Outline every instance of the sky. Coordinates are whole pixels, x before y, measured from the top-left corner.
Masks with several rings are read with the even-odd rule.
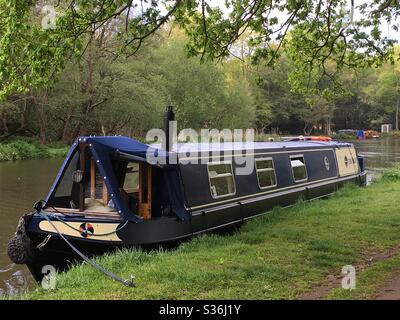
[[[387,22],[383,21],[381,24],[381,28],[380,29],[382,33],[383,36],[387,36],[400,42],[400,32],[395,32],[394,30],[390,30],[390,28]],[[364,3],[372,3],[372,0],[354,0],[355,9],[354,12],[354,18],[353,16],[354,21],[355,21],[359,20],[362,16],[360,12],[356,8],[360,5]],[[221,8],[224,12],[228,13],[228,11],[225,6],[225,0],[207,0],[207,2],[211,7],[217,6]],[[287,19],[287,15],[283,12],[277,12],[276,15],[278,16],[279,20],[286,21],[283,19]],[[350,9],[351,5],[351,0],[347,0],[348,4],[345,9]]]

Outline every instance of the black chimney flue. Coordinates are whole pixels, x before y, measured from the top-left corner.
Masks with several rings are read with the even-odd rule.
[[[175,120],[175,115],[173,111],[173,107],[168,105],[164,114],[164,129],[165,135],[164,150],[168,152],[171,150],[173,143],[172,139],[174,135],[170,135],[170,122]]]

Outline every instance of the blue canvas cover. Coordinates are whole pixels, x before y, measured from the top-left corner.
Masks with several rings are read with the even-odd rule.
[[[149,146],[131,138],[119,136],[113,137],[82,137],[76,140],[72,146],[60,170],[46,199],[46,202],[51,203],[51,200],[73,155],[79,147],[79,143],[86,143],[88,146],[97,164],[100,173],[103,178],[108,189],[118,214],[126,220],[134,222],[140,222],[144,219],[131,213],[128,207],[120,194],[118,182],[113,172],[112,159],[116,157],[121,153],[134,156],[138,161],[147,162],[146,158],[148,153],[160,157],[168,157],[168,153],[162,150]],[[179,175],[170,175],[175,171],[170,169],[165,171],[165,178],[169,181],[168,186],[168,193],[172,210],[183,220],[191,217],[185,210],[180,188],[175,187],[180,183],[178,179]]]

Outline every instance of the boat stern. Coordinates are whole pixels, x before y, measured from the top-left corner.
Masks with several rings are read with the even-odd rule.
[[[101,254],[105,252],[115,250],[115,248],[122,245],[122,241],[117,234],[119,230],[125,226],[121,221],[106,221],[99,219],[88,218],[84,216],[72,216],[43,212],[37,213],[27,213],[20,218],[15,235],[9,240],[8,247],[8,256],[15,264],[26,264],[36,281],[40,281],[47,272],[45,266],[51,266],[60,271],[64,270],[73,262],[80,259],[79,255],[74,248],[85,255],[90,256]]]

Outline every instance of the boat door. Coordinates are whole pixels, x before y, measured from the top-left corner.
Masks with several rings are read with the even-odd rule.
[[[341,177],[357,174],[359,171],[359,166],[356,152],[354,147],[352,146],[350,147],[345,147],[339,148],[335,150],[337,160],[339,175]]]
[[[146,164],[139,163],[139,203],[138,207],[139,215],[145,219],[150,219],[152,210],[152,167]]]

